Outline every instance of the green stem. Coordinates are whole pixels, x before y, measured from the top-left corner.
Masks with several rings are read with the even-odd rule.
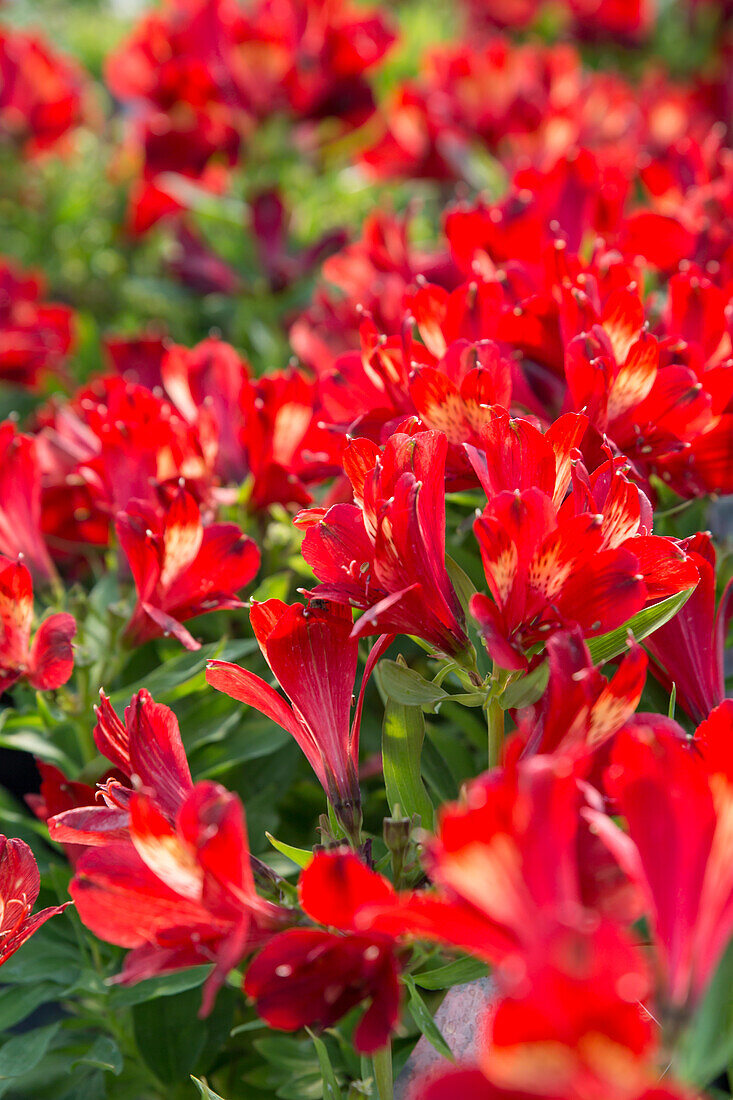
[[[487,706],[488,746],[488,765],[490,769],[496,767],[500,764],[503,751],[505,728],[505,716],[498,699],[492,697]]]
[[[377,1088],[377,1095],[380,1100],[393,1100],[394,1095],[393,1090],[392,1061],[391,1043],[388,1044],[373,1054],[372,1059],[375,1080]]]

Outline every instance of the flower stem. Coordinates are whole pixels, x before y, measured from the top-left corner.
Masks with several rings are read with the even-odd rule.
[[[488,702],[487,709],[488,739],[488,768],[496,767],[500,764],[503,750],[505,727],[505,719],[504,712],[497,698],[493,698]]]
[[[393,1100],[393,1086],[391,1045],[388,1041],[386,1046],[373,1054],[372,1059],[375,1080],[377,1088],[377,1095],[380,1100]]]

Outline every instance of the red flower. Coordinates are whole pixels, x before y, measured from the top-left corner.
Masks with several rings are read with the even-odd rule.
[[[251,227],[260,262],[273,292],[278,292],[287,288],[290,284],[303,278],[329,256],[343,247],[348,239],[345,230],[335,229],[323,234],[313,245],[295,254],[288,251],[287,244],[288,220],[285,207],[278,190],[259,193],[251,202]]]
[[[581,463],[574,462],[573,493],[558,507],[570,477],[572,447],[583,421],[566,423],[561,430],[562,417],[544,437],[520,421],[509,421],[510,431],[503,434],[501,420],[483,435],[484,454],[469,452],[490,500],[474,527],[492,600],[480,593],[471,598],[471,612],[480,624],[489,653],[500,667],[516,670],[527,666],[526,652],[556,630],[578,624],[586,637],[604,633],[619,627],[650,602],[697,584],[697,571],[676,542],[649,535],[652,510],[645,496],[627,480],[621,463],[610,459],[589,476]]]
[[[52,147],[72,128],[82,121],[83,75],[74,62],[57,54],[41,36],[16,29],[2,28],[0,32],[0,135],[20,143],[26,155],[33,155]]]
[[[399,973],[401,968],[395,953],[396,943],[392,936],[359,931],[369,923],[370,910],[393,904],[397,897],[386,879],[365,867],[352,853],[319,853],[301,876],[299,886],[301,904],[306,914],[321,924],[340,930],[343,934],[300,928],[276,936],[250,964],[244,980],[244,991],[255,1000],[256,1011],[272,1027],[290,1032],[304,1026],[324,1028],[335,1024],[348,1010],[367,999],[371,1002],[352,1036],[356,1049],[367,1055],[385,1046],[399,1019]]]
[[[386,636],[373,647],[363,676],[359,699],[352,724],[350,716],[358,658],[358,640],[352,637],[353,620],[349,609],[322,599],[312,600],[308,607],[272,600],[252,604],[250,622],[266,661],[289,698],[290,705],[261,678],[236,665],[222,661],[210,661],[207,666],[206,681],[214,687],[262,712],[295,737],[349,835],[358,835],[361,821],[361,805],[358,778],[359,729],[364,691],[372,668],[392,639]]]
[[[351,481],[357,504],[336,504],[326,512],[301,513],[300,524],[308,527],[301,549],[304,557],[322,583],[313,591],[317,595],[366,610],[353,629],[355,638],[376,633],[405,633],[420,636],[443,653],[470,662],[476,660],[464,629],[464,615],[445,567],[444,475],[447,441],[441,432],[420,432],[415,435],[394,434],[383,451],[365,439],[351,441],[344,452],[344,469]]]
[[[58,371],[62,366],[72,343],[72,311],[67,307],[41,301],[44,286],[40,278],[32,274],[22,274],[5,261],[0,261],[0,378],[13,384],[35,388],[41,379]]]
[[[0,553],[14,559],[22,555],[38,583],[48,583],[56,574],[41,532],[41,473],[37,443],[32,437],[18,433],[12,420],[0,423]]]
[[[221,523],[203,527],[199,510],[192,496],[182,487],[168,493],[168,506],[164,514],[141,501],[132,501],[126,510],[118,514],[116,524],[118,539],[128,559],[137,590],[138,600],[126,632],[133,644],[141,644],[151,638],[170,633],[190,650],[201,646],[182,625],[182,621],[211,611],[243,606],[234,594],[251,582],[259,567],[260,554],[256,544],[234,524]]]
[[[253,880],[243,809],[238,799],[214,782],[202,782],[191,788],[180,802],[173,822],[157,808],[155,800],[144,793],[133,794],[129,806],[129,840],[90,849],[79,859],[70,889],[82,921],[99,937],[130,950],[118,981],[132,983],[160,973],[209,962],[216,964],[204,988],[201,1014],[206,1016],[226,975],[251,950],[259,946],[290,920],[287,911],[258,897]]]
[[[681,1100],[686,1095],[671,1082],[668,1087],[657,1087],[663,1068],[656,1064],[660,1054],[655,1041],[655,1026],[641,1003],[648,990],[648,976],[641,953],[612,925],[603,924],[586,934],[563,931],[546,943],[545,951],[514,975],[507,974],[508,993],[488,1009],[479,1044],[477,1066],[440,1069],[421,1078],[409,1100],[446,1100],[459,1094],[451,1088],[467,1084],[470,1100],[530,1100],[533,1096],[559,1100]]]
[[[696,723],[702,721],[726,696],[724,669],[725,638],[733,609],[733,582],[728,582],[716,611],[715,600],[716,553],[709,536],[702,532],[681,543],[701,578],[698,586],[677,615],[646,640],[645,644],[652,658],[651,670],[665,686],[676,685],[677,701]]]
[[[70,902],[54,907],[49,907],[32,915],[32,909],[37,899],[40,887],[40,877],[33,853],[26,843],[19,839],[9,839],[0,834],[0,965],[8,960],[49,918],[64,911]]]
[[[692,745],[686,741],[682,731],[630,729],[618,735],[605,785],[628,824],[628,836],[601,812],[586,810],[590,822],[644,895],[665,971],[667,1000],[679,1008],[696,1003],[705,991],[733,931],[733,872],[729,855],[729,824],[733,807],[733,701],[725,701],[698,727]]]
[[[100,704],[95,709],[97,720],[94,730],[94,741],[99,752],[111,762],[118,773],[100,786],[104,806],[96,798],[67,807],[59,806],[48,820],[50,838],[64,844],[103,845],[129,837],[130,804],[134,791],[134,775],[158,810],[172,823],[193,786],[176,716],[168,707],[156,703],[146,690],[142,689],[132,699],[124,714],[124,723],[120,721],[104,692],[100,690]]]
[[[633,645],[610,680],[606,681],[593,663],[579,627],[560,632],[547,639],[545,646],[549,671],[548,685],[541,702],[518,713],[517,724],[527,753],[565,753],[594,751],[613,737],[633,715],[640,701],[646,678],[647,658],[640,646]]]
[[[58,688],[68,681],[73,671],[73,652],[71,642],[76,633],[76,622],[70,614],[64,613],[53,614],[42,622],[31,643],[31,632],[33,617],[33,592],[30,572],[20,561],[12,562],[0,556],[0,625],[3,631],[0,640],[0,689],[5,690],[23,676],[36,690],[50,690]]]
[[[41,778],[40,790],[38,794],[29,794],[25,796],[25,801],[37,818],[44,822],[68,810],[83,807],[95,807],[97,803],[97,792],[95,788],[85,783],[71,780],[57,767],[36,758],[35,763]],[[87,846],[81,844],[65,844],[64,849],[69,860],[73,865]]]

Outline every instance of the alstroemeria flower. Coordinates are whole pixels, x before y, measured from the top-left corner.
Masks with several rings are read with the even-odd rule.
[[[470,449],[471,458],[490,500],[474,526],[491,597],[477,593],[471,600],[471,612],[479,623],[489,653],[500,667],[517,670],[528,666],[527,652],[557,630],[579,626],[586,638],[620,627],[648,604],[698,584],[698,572],[678,542],[651,535],[652,508],[643,493],[626,478],[622,460],[609,459],[590,476],[580,462],[570,460],[583,419],[558,429],[565,416],[552,427],[559,438],[550,440],[521,421],[510,421],[504,426],[509,443],[501,440],[502,421],[483,432],[482,451]],[[572,479],[573,491],[563,502],[564,491]]]
[[[671,620],[652,634],[644,643],[652,658],[651,672],[667,687],[675,684],[677,702],[695,721],[700,722],[726,697],[724,662],[726,636],[733,610],[733,580],[727,584],[716,611],[715,598],[716,552],[709,535],[700,532],[681,544],[698,571],[700,583],[681,609]]]
[[[44,281],[34,272],[21,272],[0,257],[0,378],[13,384],[36,388],[39,382],[61,368],[72,343],[73,312],[67,306],[43,301]],[[0,72],[3,63],[0,57]],[[3,111],[0,105],[0,120]],[[2,48],[0,31],[0,53]]]
[[[173,823],[157,808],[155,800],[143,792],[132,794],[129,805],[129,838],[88,850],[79,859],[70,890],[82,921],[100,938],[130,949],[118,980],[127,984],[169,971],[211,962],[215,964],[204,988],[201,1014],[206,1016],[226,975],[249,952],[291,921],[288,911],[259,897],[255,889],[243,810],[238,798],[213,782],[202,782],[192,787],[180,802]]]
[[[352,637],[353,622],[350,609],[322,599],[312,600],[307,607],[273,599],[251,605],[250,622],[264,657],[289,699],[290,705],[265,681],[240,666],[224,661],[210,661],[207,666],[207,683],[266,715],[292,735],[304,753],[349,835],[358,835],[361,819],[361,804],[357,772],[360,721],[364,693],[370,672],[392,638],[387,636],[374,645],[364,673],[353,723],[350,717],[358,659],[358,640]]]
[[[619,734],[606,775],[606,787],[627,824],[628,835],[602,813],[586,809],[585,814],[644,897],[664,969],[667,1001],[679,1009],[699,1002],[733,933],[733,863],[730,858],[730,822],[733,811],[733,701],[724,701],[698,728],[691,744],[681,731],[630,729]]]
[[[539,702],[518,712],[517,723],[527,754],[587,752],[595,750],[612,738],[634,714],[641,698],[646,678],[647,658],[640,646],[632,646],[608,682],[594,665],[579,628],[575,627],[570,630],[559,632],[548,638],[545,647],[549,672],[548,686]]]
[[[141,689],[131,700],[124,714],[124,722],[120,721],[104,691],[100,690],[100,703],[95,709],[97,720],[93,734],[96,748],[117,770],[121,778],[114,777],[99,785],[102,801],[96,799],[56,811],[48,820],[51,839],[62,843],[97,846],[127,839],[129,835],[130,807],[135,788],[134,775],[159,812],[172,823],[193,785],[176,715],[167,706],[156,703],[148,691]]]
[[[445,565],[444,476],[447,440],[441,432],[429,431],[412,435],[394,434],[383,451],[365,438],[350,442],[343,455],[344,469],[352,484],[356,504],[336,504],[326,512],[300,513],[299,524],[308,527],[302,546],[302,554],[320,581],[313,594],[366,610],[354,627],[355,638],[377,633],[401,633],[417,635],[447,655],[468,661],[475,658],[465,631],[465,618]]]
[[[14,559],[22,555],[37,583],[47,583],[57,576],[41,530],[41,470],[37,443],[33,437],[18,433],[14,422],[9,420],[0,423],[0,553]]]
[[[34,856],[28,845],[20,839],[10,839],[0,834],[0,965],[6,961],[51,917],[64,911],[70,903],[66,902],[60,906],[50,907],[33,914],[32,910],[40,889],[40,876]]]
[[[305,1026],[329,1028],[354,1006],[368,999],[370,1004],[355,1030],[353,1039],[356,1049],[367,1055],[385,1046],[399,1019],[399,975],[401,967],[396,954],[396,937],[368,931],[370,910],[395,904],[396,895],[388,880],[365,867],[354,854],[343,852],[318,853],[300,877],[299,894],[302,907],[307,915],[322,925],[340,930],[340,934],[313,929],[296,929],[277,935],[251,963],[244,978],[244,992],[254,999],[257,1012],[271,1026],[288,1032]]]
[[[655,1025],[641,1003],[649,989],[649,977],[642,954],[613,924],[601,923],[584,934],[564,931],[551,938],[540,955],[503,977],[507,992],[493,1005],[487,1004],[486,1016],[480,1023],[475,1064],[428,1071],[408,1093],[409,1100],[451,1100],[458,1095],[474,1100],[595,1100],[683,1100],[686,1095],[674,1082],[660,1086],[659,1079],[664,1073]]]
[[[235,594],[252,581],[259,567],[260,555],[257,545],[233,523],[217,523],[204,528],[196,501],[184,488],[172,490],[164,513],[140,501],[132,501],[126,510],[117,514],[116,528],[120,544],[128,559],[138,593],[137,604],[126,630],[127,637],[135,644],[141,644],[151,638],[170,632],[188,649],[196,650],[201,646],[182,625],[182,621],[210,611],[243,606]]]
[[[31,642],[31,632],[33,620],[33,590],[30,572],[21,561],[12,562],[0,556],[0,689],[4,690],[21,678],[27,679],[31,686],[39,690],[57,689],[68,681],[73,671],[73,660],[72,640],[76,633],[76,622],[69,613],[55,613],[41,622]]]

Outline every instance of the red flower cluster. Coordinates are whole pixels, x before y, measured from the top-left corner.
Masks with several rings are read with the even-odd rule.
[[[0,27],[0,140],[12,142],[27,156],[33,156],[57,146],[67,133],[84,120],[85,78],[77,64],[56,52],[42,35],[7,27]]]
[[[258,0],[246,9],[228,0],[168,0],[162,11],[146,16],[126,43],[107,60],[107,80],[113,94],[130,105],[134,112],[132,139],[143,155],[142,176],[132,196],[131,227],[142,233],[163,216],[186,208],[185,192],[174,182],[177,175],[208,189],[219,190],[228,172],[244,154],[248,133],[271,114],[283,114],[297,122],[312,123],[331,118],[353,127],[373,113],[374,101],[365,73],[379,62],[395,38],[381,14],[326,0]]]
[[[46,376],[57,374],[62,367],[72,344],[73,334],[73,313],[67,306],[43,302],[42,297],[44,287],[42,278],[35,274],[21,273],[4,260],[0,260],[0,379],[10,383],[35,389]]]

